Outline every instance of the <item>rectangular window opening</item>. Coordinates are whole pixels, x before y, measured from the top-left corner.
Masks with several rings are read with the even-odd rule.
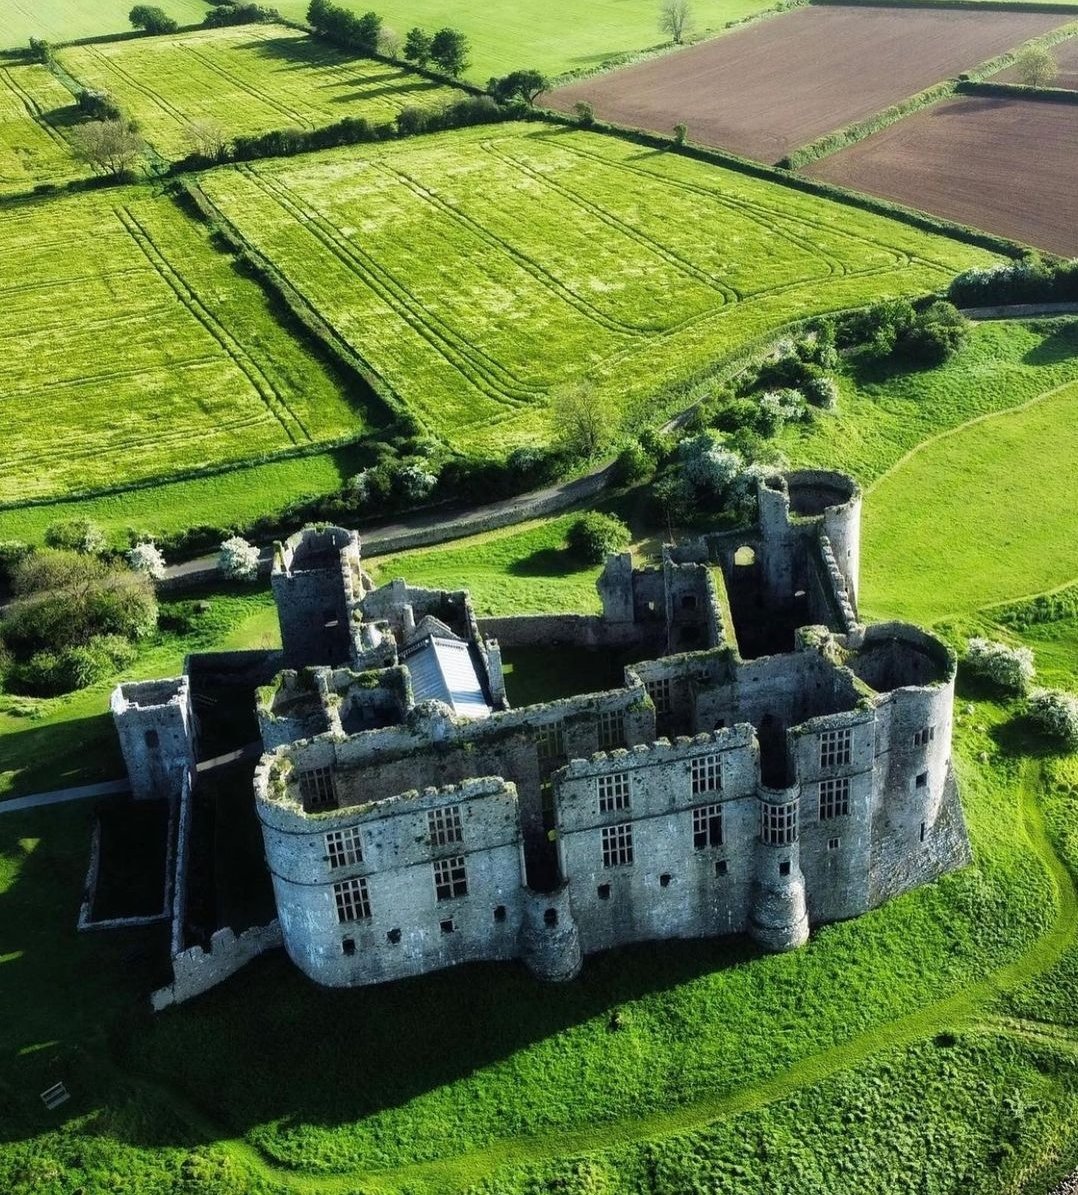
[[[819,821],[830,820],[837,817],[850,815],[850,780],[845,778],[822,781],[819,785]]]
[[[346,923],[371,918],[371,911],[366,878],[358,877],[335,884],[333,888],[339,923]]]
[[[325,836],[326,857],[330,870],[362,863],[363,857],[359,827],[350,827],[341,830],[328,832]]]
[[[696,851],[724,845],[723,815],[722,806],[718,804],[696,807],[692,812],[693,844]]]
[[[331,767],[325,766],[300,771],[298,777],[300,793],[305,808],[310,812],[336,806],[336,798],[333,772]]]
[[[720,877],[728,875],[728,863],[726,859],[716,861],[715,866],[715,874]]]
[[[928,772],[926,771],[917,775],[915,782],[917,788],[925,788],[928,784]]]
[[[445,859],[435,860],[433,864],[433,874],[437,901],[441,902],[467,895],[467,880],[464,856],[455,856]]]
[[[598,717],[598,746],[600,750],[609,750],[623,748],[626,744],[622,711],[602,711]]]
[[[848,765],[852,760],[852,730],[848,728],[823,731],[820,737],[820,767],[825,768]]]
[[[600,813],[605,813],[628,809],[630,805],[630,775],[627,771],[597,777],[598,807]]]
[[[603,867],[609,867],[631,865],[633,861],[632,823],[621,823],[613,826],[603,827],[601,833]]]
[[[796,801],[780,805],[775,805],[761,801],[761,839],[764,843],[772,845],[789,845],[797,840],[798,824],[798,809]]]
[[[461,808],[458,804],[429,810],[427,815],[430,841],[432,846],[442,846],[463,842]]]
[[[721,755],[716,754],[693,758],[690,766],[692,791],[693,795],[699,795],[704,793],[721,791],[722,785],[722,770]]]

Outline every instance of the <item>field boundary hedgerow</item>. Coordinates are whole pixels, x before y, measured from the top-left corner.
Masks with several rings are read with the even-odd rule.
[[[1003,83],[984,80],[965,80],[958,83],[956,88],[957,94],[977,96],[1018,99],[1033,102],[1049,102],[1078,104],[1078,89],[1037,87],[1019,84]]]
[[[1010,85],[993,85],[981,83],[985,78],[1012,65],[1023,49],[1038,47],[1050,47],[1078,35],[1078,21],[1072,21],[1056,29],[1027,40],[1017,47],[983,62],[953,79],[942,81],[867,118],[830,132],[794,150],[775,164],[781,168],[794,170],[851,146],[913,114],[959,93],[1012,95],[1020,92],[1027,98],[1043,98],[1030,96],[1027,92],[1047,90],[1026,88]],[[1061,93],[1072,101],[1078,98],[1078,93],[1065,91]],[[832,4],[839,0],[812,0],[813,3]],[[1015,8],[1028,9],[1036,5],[1015,4]],[[908,7],[925,7],[924,3],[913,3]],[[1006,89],[999,91],[985,90],[993,86]],[[979,7],[981,0],[971,0]],[[952,7],[966,7],[955,3]]]

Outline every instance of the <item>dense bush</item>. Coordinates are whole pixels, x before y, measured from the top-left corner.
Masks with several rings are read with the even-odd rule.
[[[157,624],[157,604],[151,582],[121,565],[69,550],[43,549],[21,554],[11,570],[13,599],[0,623],[0,641],[6,661],[5,685],[18,691],[50,696],[92,683],[131,660],[133,642],[151,633]]]
[[[487,89],[493,98],[500,103],[508,103],[516,101],[532,104],[539,95],[549,87],[549,79],[538,70],[519,70],[502,77],[496,77],[489,80]]]
[[[79,90],[76,101],[80,114],[87,119],[97,121],[118,121],[123,119],[123,114],[118,102],[109,92],[102,90],[93,90],[84,88]]]
[[[938,300],[918,307],[903,299],[880,302],[860,311],[849,313],[836,321],[836,341],[841,347],[858,348],[879,358],[891,358],[914,367],[932,367],[945,361],[968,340],[969,324],[952,303]]]
[[[626,524],[616,517],[592,511],[576,520],[570,528],[567,538],[569,550],[579,559],[588,563],[598,564],[603,562],[608,554],[624,551],[631,542],[631,533]]]
[[[257,577],[259,564],[259,549],[240,536],[232,536],[222,542],[219,551],[217,565],[220,572],[225,578],[233,580],[252,580]]]
[[[1035,677],[1033,652],[1027,647],[1011,647],[1006,644],[981,638],[971,638],[968,643],[965,661],[970,670],[1005,690],[1018,693],[1024,692]]]
[[[0,585],[9,585],[12,581],[16,567],[32,550],[31,546],[21,541],[9,540],[4,541],[0,540]]]
[[[618,485],[627,485],[647,480],[654,475],[657,463],[655,459],[638,440],[632,440],[622,450],[617,457],[612,474],[612,480]]]
[[[820,376],[806,381],[802,387],[802,392],[807,402],[813,406],[826,410],[835,410],[838,404],[839,392],[838,384],[833,378],[826,376]]]
[[[369,56],[377,53],[383,19],[371,10],[359,16],[350,10],[333,4],[326,0],[311,0],[307,12],[307,20],[317,34],[339,45]]]
[[[971,307],[1016,304],[1078,301],[1078,259],[1048,265],[1037,254],[1030,254],[1017,261],[1000,263],[991,267],[971,269],[957,276],[950,285],[947,297],[958,306]]]
[[[1027,705],[1027,714],[1041,732],[1069,749],[1078,749],[1078,697],[1059,690],[1039,689],[1030,695]]]
[[[720,499],[737,476],[743,466],[741,458],[727,447],[724,436],[715,432],[705,432],[683,440],[679,446],[678,455],[682,477],[698,499],[714,502]]]
[[[760,430],[766,435],[772,435],[778,432],[785,424],[804,420],[809,413],[804,397],[800,391],[795,389],[784,389],[765,393],[760,397],[758,405]]]
[[[208,28],[213,28],[252,23],[268,23],[280,20],[280,14],[276,9],[252,3],[235,4],[225,3],[211,9],[203,21],[203,25]]]
[[[141,29],[150,34],[164,34],[176,32],[179,27],[177,22],[166,14],[161,8],[143,4],[138,4],[131,9],[129,15],[129,21],[136,29]]]
[[[106,540],[103,532],[95,523],[88,519],[74,519],[54,523],[48,526],[44,533],[44,542],[49,547],[68,550],[86,554],[100,554],[106,546]]]

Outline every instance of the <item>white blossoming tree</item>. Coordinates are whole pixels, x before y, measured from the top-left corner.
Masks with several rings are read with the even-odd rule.
[[[972,671],[1008,691],[1020,693],[1026,690],[1035,676],[1034,658],[1031,649],[1024,647],[1012,647],[1006,644],[981,638],[970,638],[965,661]]]
[[[146,574],[154,580],[159,580],[163,578],[165,573],[165,560],[159,548],[152,542],[146,541],[136,544],[127,554],[127,560],[130,567],[136,572]]]
[[[220,547],[217,564],[219,572],[227,579],[245,581],[252,580],[257,577],[259,562],[259,549],[240,536],[236,535],[224,540]]]
[[[1039,689],[1031,694],[1026,709],[1031,719],[1041,732],[1070,749],[1078,749],[1078,697],[1066,692],[1057,690]]]

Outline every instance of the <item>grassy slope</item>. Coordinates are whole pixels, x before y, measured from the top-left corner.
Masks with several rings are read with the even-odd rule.
[[[70,48],[59,55],[62,66],[85,86],[110,91],[137,121],[144,136],[164,157],[179,158],[190,150],[186,128],[195,120],[219,123],[229,136],[248,135],[284,128],[312,128],[327,125],[346,117],[365,117],[375,122],[392,120],[402,107],[435,105],[460,96],[460,92],[398,68],[341,54],[328,44],[279,25],[241,27]]]
[[[28,203],[6,211],[0,233],[6,270],[22,281],[8,288],[0,321],[3,342],[20,350],[8,353],[0,372],[5,391],[5,437],[0,501],[26,500],[162,476],[218,461],[237,461],[362,430],[364,414],[350,405],[336,380],[277,322],[261,290],[236,272],[231,258],[210,248],[207,232],[166,199],[143,189],[115,189],[104,192]]]
[[[930,372],[889,375],[856,372],[843,378],[839,415],[785,435],[782,447],[798,462],[848,469],[866,486],[862,558],[862,605],[869,616],[893,615],[927,623],[1054,587],[1078,576],[1078,547],[1067,483],[1078,448],[1073,430],[1078,403],[1078,320],[1024,324],[994,323],[977,326],[971,344],[945,367]]]
[[[61,123],[72,107],[72,96],[44,66],[37,64],[12,64],[0,67],[0,195],[30,191],[38,183],[60,183],[88,174],[88,169],[76,163],[59,131],[48,121],[55,120]]]
[[[390,146],[347,150],[206,173],[201,185],[223,214],[321,310],[430,431],[463,448],[497,450],[550,437],[547,396],[558,387],[587,377],[596,384],[615,421],[653,420],[675,406],[686,380],[789,320],[890,295],[924,292],[987,254],[877,216],[674,155],[651,152],[617,139],[533,124],[469,130]]]

